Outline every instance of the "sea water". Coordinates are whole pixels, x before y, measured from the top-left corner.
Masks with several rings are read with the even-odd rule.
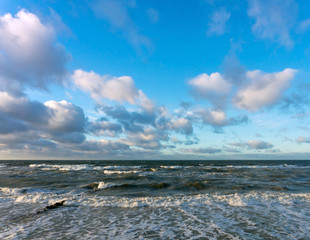
[[[0,161],[0,239],[280,239],[310,239],[310,161]],[[65,199],[64,205],[53,209],[46,209],[46,206],[52,205]]]

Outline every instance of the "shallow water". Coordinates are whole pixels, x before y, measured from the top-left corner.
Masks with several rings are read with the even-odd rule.
[[[0,239],[282,239],[310,239],[310,161],[0,161]],[[66,199],[64,206],[43,211],[44,207]]]

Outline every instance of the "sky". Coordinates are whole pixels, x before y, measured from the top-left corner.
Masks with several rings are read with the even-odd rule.
[[[310,159],[310,109],[309,105],[310,75],[310,1],[304,0],[182,0],[150,1],[136,0],[45,0],[1,0],[0,5],[0,159],[168,159],[192,160],[197,159]]]

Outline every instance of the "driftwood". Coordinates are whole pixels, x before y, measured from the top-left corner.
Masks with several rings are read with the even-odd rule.
[[[37,213],[42,213],[51,209],[54,209],[64,205],[64,202],[67,200],[62,200],[62,201],[54,203],[54,204],[46,206],[43,210],[38,211]]]

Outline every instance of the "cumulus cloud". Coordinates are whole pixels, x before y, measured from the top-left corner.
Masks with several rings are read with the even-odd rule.
[[[271,105],[277,102],[280,98],[283,93],[289,86],[290,81],[295,77],[296,70],[287,68],[281,72],[271,73],[264,73],[258,70],[252,71],[247,71],[248,84],[241,88],[237,93],[233,100],[234,105],[239,108],[245,109],[251,111],[256,111],[263,107]]]
[[[107,116],[117,121],[122,124],[125,130],[132,132],[142,131],[144,127],[140,125],[149,125],[154,126],[156,117],[155,113],[151,113],[144,111],[128,111],[125,107],[121,106],[103,106],[99,109]]]
[[[156,120],[156,128],[163,131],[174,131],[188,136],[189,135],[193,134],[193,124],[191,120],[189,119],[177,116],[170,115],[168,116],[159,116]]]
[[[61,132],[83,132],[84,130],[85,121],[86,121],[83,110],[79,107],[75,105],[64,100],[59,102],[57,102],[52,100],[51,101],[47,101],[44,105],[48,107],[52,112],[48,120],[48,128],[54,131]]]
[[[134,85],[134,82],[132,78],[128,76],[117,77],[101,76],[97,74],[92,71],[90,72],[86,72],[82,70],[75,70],[72,76],[73,81],[77,87],[86,92],[90,93],[91,97],[99,103],[102,98],[107,98],[113,100],[122,102],[126,101],[134,105],[135,100],[138,96],[138,91]]]
[[[202,123],[205,124],[213,126],[218,132],[219,128],[219,127],[235,125],[246,123],[247,123],[248,119],[247,116],[231,117],[228,118],[225,112],[221,110],[211,109],[196,109],[198,110],[194,110],[193,114],[194,114],[192,117],[197,120],[202,120]]]
[[[187,137],[193,134],[193,130],[192,121],[186,118],[180,117],[176,115],[170,115],[166,109],[162,107],[151,113],[146,111],[134,110],[129,111],[123,106],[102,106],[97,110],[104,115],[104,121],[116,121],[122,128],[116,127],[122,132],[122,141],[130,146],[147,149],[153,149],[157,150],[168,147],[168,146],[162,142],[167,142],[170,140],[170,136],[173,132],[185,135]],[[101,126],[98,122],[92,124],[91,128],[98,127],[97,131],[100,131]],[[188,143],[189,144],[194,144],[194,142]],[[116,126],[114,122],[113,126]]]
[[[147,128],[140,132],[128,132],[128,138],[126,139],[122,139],[122,142],[131,146],[137,147],[145,149],[155,149],[160,150],[163,146],[161,142],[162,140],[167,141],[168,139],[168,135],[162,132],[156,131],[156,129]]]
[[[34,124],[44,124],[47,120],[49,116],[49,112],[47,108],[41,103],[37,101],[32,101],[28,99],[29,98],[23,96],[17,97],[10,95],[9,93],[0,91],[0,113],[2,112],[4,114],[11,117],[12,118],[27,122]]]
[[[226,113],[220,110],[206,110],[202,109],[204,110],[199,110],[197,111],[198,115],[202,118],[203,122],[216,126],[222,126],[227,124],[227,120]]]
[[[117,123],[111,122],[105,119],[101,119],[97,121],[90,122],[88,128],[88,132],[98,136],[104,136],[115,137],[121,133],[122,133],[122,125]]]
[[[208,29],[207,34],[210,35],[214,35],[218,36],[223,35],[226,31],[227,33],[227,26],[226,26],[231,14],[228,12],[224,8],[213,12],[211,16],[210,15],[210,20],[208,24]]]
[[[266,73],[260,70],[247,71],[245,67],[241,65],[233,53],[232,55],[225,58],[224,67],[224,74],[216,72],[209,75],[205,73],[199,75],[188,82],[192,94],[196,98],[201,98],[206,100],[213,105],[214,109],[223,111],[232,103],[236,108],[245,109],[249,111],[256,111],[268,106],[283,102],[285,105],[285,102],[291,105],[293,99],[286,96],[284,96],[284,92],[288,89],[297,72],[295,69],[287,68],[279,72]],[[301,97],[300,90],[297,95],[300,100]],[[300,104],[306,101],[294,101]],[[306,99],[306,94],[302,97]]]
[[[81,70],[75,70],[72,76],[72,79],[76,86],[83,91],[89,93],[93,99],[99,103],[104,98],[120,102],[122,103],[126,101],[132,104],[137,104],[143,108],[149,111],[153,111],[153,104],[142,91],[137,89],[132,78],[128,76],[117,77],[113,77],[106,75],[102,76],[92,71],[88,72]]]
[[[168,138],[167,133],[155,127],[156,114],[153,111],[152,113],[145,111],[128,111],[125,107],[121,106],[115,106],[117,107],[109,106],[102,106],[99,110],[106,115],[105,116],[118,122],[123,130],[123,133],[125,133],[126,138],[121,138],[121,142],[125,143],[125,144],[136,148],[149,149],[160,149],[163,147],[161,143],[162,140],[167,140]]]
[[[21,10],[14,16],[8,13],[0,17],[0,80],[1,84],[0,91],[7,91],[16,95],[21,95],[25,87],[29,86],[47,90],[47,86],[52,83],[62,83],[66,74],[65,64],[68,62],[68,55],[63,46],[57,43],[55,33],[52,27],[42,24],[37,16],[25,10]]]
[[[54,101],[48,101],[43,104],[39,102],[30,100],[24,96],[13,96],[6,92],[0,92],[0,117],[1,121],[0,126],[0,133],[8,137],[8,134],[15,132],[16,138],[12,135],[10,139],[15,139],[15,141],[19,143],[18,145],[22,146],[21,138],[18,135],[24,132],[34,137],[27,137],[33,142],[35,141],[30,139],[43,139],[45,141],[53,141],[65,143],[81,143],[86,139],[84,134],[85,130],[86,119],[84,115],[84,111],[79,107],[65,101],[58,102]],[[27,138],[24,138],[24,145],[28,144]],[[12,142],[11,145],[15,145]]]
[[[247,144],[248,148],[253,149],[268,149],[273,147],[273,144],[272,144],[268,142],[257,140],[249,140]]]
[[[50,112],[50,115],[48,119],[46,128],[49,133],[51,138],[56,141],[64,143],[82,143],[86,138],[84,134],[84,128],[86,123],[86,119],[83,110],[79,107],[64,100],[59,102],[51,101],[45,102],[44,106],[47,106]]]
[[[256,21],[252,27],[253,33],[260,38],[270,40],[278,43],[283,46],[287,47],[291,47],[294,45],[294,41],[291,39],[290,32],[296,20],[297,12],[297,4],[292,0],[271,0],[273,1],[265,0],[249,0],[248,15]]]
[[[185,118],[178,118],[180,119],[172,120],[171,122],[170,129],[172,129],[177,132],[184,133],[182,134],[188,135],[193,133],[193,129],[191,121]]]
[[[259,140],[250,140],[247,142],[236,142],[229,144],[236,147],[245,148],[252,150],[256,150],[269,149],[273,147],[273,143],[272,145],[271,143]]]
[[[226,80],[220,73],[216,72],[209,75],[205,73],[202,74],[194,78],[189,81],[189,85],[193,88],[193,93],[195,97],[198,97],[203,98],[208,100],[217,107],[223,107],[225,104],[226,99],[230,91],[232,86],[231,83]]]

